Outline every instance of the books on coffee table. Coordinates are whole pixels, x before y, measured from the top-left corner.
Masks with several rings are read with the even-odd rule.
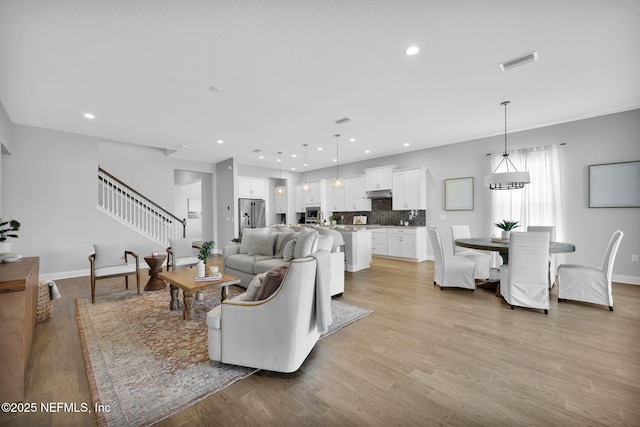
[[[197,282],[202,281],[212,281],[221,280],[223,276],[222,273],[218,273],[213,275],[201,277],[195,277],[195,281]]]

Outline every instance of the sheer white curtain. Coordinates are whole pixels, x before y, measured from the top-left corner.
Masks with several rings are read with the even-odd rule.
[[[528,171],[532,182],[522,189],[514,190],[492,190],[492,223],[500,222],[505,219],[519,221],[519,227],[516,231],[526,231],[526,227],[530,225],[552,225],[556,227],[556,241],[563,241],[562,208],[561,181],[560,176],[560,145],[547,146],[509,151],[509,157],[519,171]],[[494,170],[502,159],[502,154],[494,154],[491,159],[491,170]],[[492,234],[499,235],[500,230],[492,225]]]

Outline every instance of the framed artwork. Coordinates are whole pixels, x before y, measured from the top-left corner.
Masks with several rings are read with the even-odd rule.
[[[201,218],[202,216],[201,198],[188,198],[188,218],[193,219]]]
[[[589,165],[589,208],[609,208],[640,207],[640,161]]]
[[[474,210],[474,177],[465,177],[463,178],[445,179],[445,211],[453,211]]]

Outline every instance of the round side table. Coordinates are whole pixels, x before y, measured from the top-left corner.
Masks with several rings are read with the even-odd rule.
[[[166,289],[166,284],[163,280],[158,277],[158,275],[162,270],[162,265],[166,257],[165,255],[159,255],[156,257],[150,256],[144,257],[145,262],[148,264],[150,269],[149,272],[150,277],[144,289],[145,291],[162,290]]]

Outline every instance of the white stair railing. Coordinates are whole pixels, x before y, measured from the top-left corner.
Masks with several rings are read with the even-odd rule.
[[[153,241],[165,246],[169,246],[169,239],[185,237],[186,220],[179,218],[101,168],[98,169],[98,200],[97,209]]]

